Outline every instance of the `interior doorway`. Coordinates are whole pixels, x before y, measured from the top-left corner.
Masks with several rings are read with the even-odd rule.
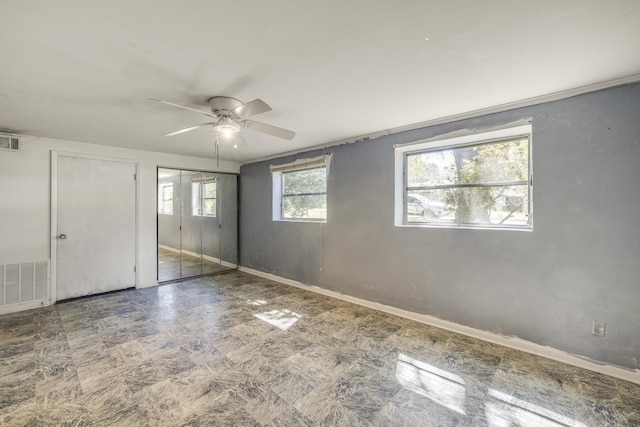
[[[132,287],[136,286],[136,173],[137,167],[136,163],[106,158],[54,152],[52,156],[52,230],[54,234],[52,241],[52,299],[57,301]]]
[[[157,168],[158,208],[158,283],[166,282],[206,275],[237,268],[238,249],[237,244],[237,175],[231,174],[169,168]]]

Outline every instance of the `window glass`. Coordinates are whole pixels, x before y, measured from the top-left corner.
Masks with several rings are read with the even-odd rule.
[[[158,188],[159,192],[158,197],[158,213],[171,215],[173,212],[173,183],[167,183],[165,184],[160,184]]]
[[[528,139],[519,139],[519,140],[499,142],[430,151],[407,155],[408,186],[425,186],[467,184],[526,180],[528,175]]]
[[[282,219],[296,219],[319,220],[326,219],[326,167],[303,170],[282,173]]]
[[[531,228],[531,199],[530,134],[507,137],[482,139],[482,134],[475,136],[476,141],[470,142],[468,138],[461,144],[442,145],[437,142],[418,145],[417,149],[403,148],[403,166],[405,180],[403,184],[402,203],[403,224],[421,224],[445,226],[462,226],[493,228]]]
[[[204,181],[206,182],[197,181],[192,183],[192,212],[193,216],[199,216],[216,217],[216,181]]]

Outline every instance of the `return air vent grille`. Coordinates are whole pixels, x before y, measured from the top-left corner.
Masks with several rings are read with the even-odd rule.
[[[0,133],[0,149],[8,151],[20,151],[20,139],[18,135],[4,134]]]
[[[48,305],[48,298],[50,283],[50,271],[49,260],[41,261],[12,264],[0,265],[0,313],[6,313],[31,308],[40,305]]]

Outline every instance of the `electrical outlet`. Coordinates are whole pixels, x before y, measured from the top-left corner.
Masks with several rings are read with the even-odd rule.
[[[603,337],[605,337],[606,325],[606,323],[600,321],[594,320],[592,324],[592,334],[596,336]]]

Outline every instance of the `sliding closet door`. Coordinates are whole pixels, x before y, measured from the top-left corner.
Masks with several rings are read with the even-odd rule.
[[[200,199],[198,188],[202,180],[202,172],[182,171],[181,174],[181,252],[182,278],[197,276],[202,274],[202,236],[203,228],[202,217],[199,212],[199,208],[198,204]]]
[[[202,266],[202,274],[206,274],[213,273],[220,270],[220,224],[219,220],[220,216],[218,198],[218,175],[213,173],[203,173],[200,188],[201,207],[200,212],[203,225],[202,244],[203,249]]]
[[[209,274],[230,269],[237,268],[237,175],[158,168],[158,281],[162,282]]]
[[[158,281],[163,282],[181,278],[181,259],[180,255],[181,249],[180,218],[180,187],[181,175],[179,170],[159,168],[158,174]]]

